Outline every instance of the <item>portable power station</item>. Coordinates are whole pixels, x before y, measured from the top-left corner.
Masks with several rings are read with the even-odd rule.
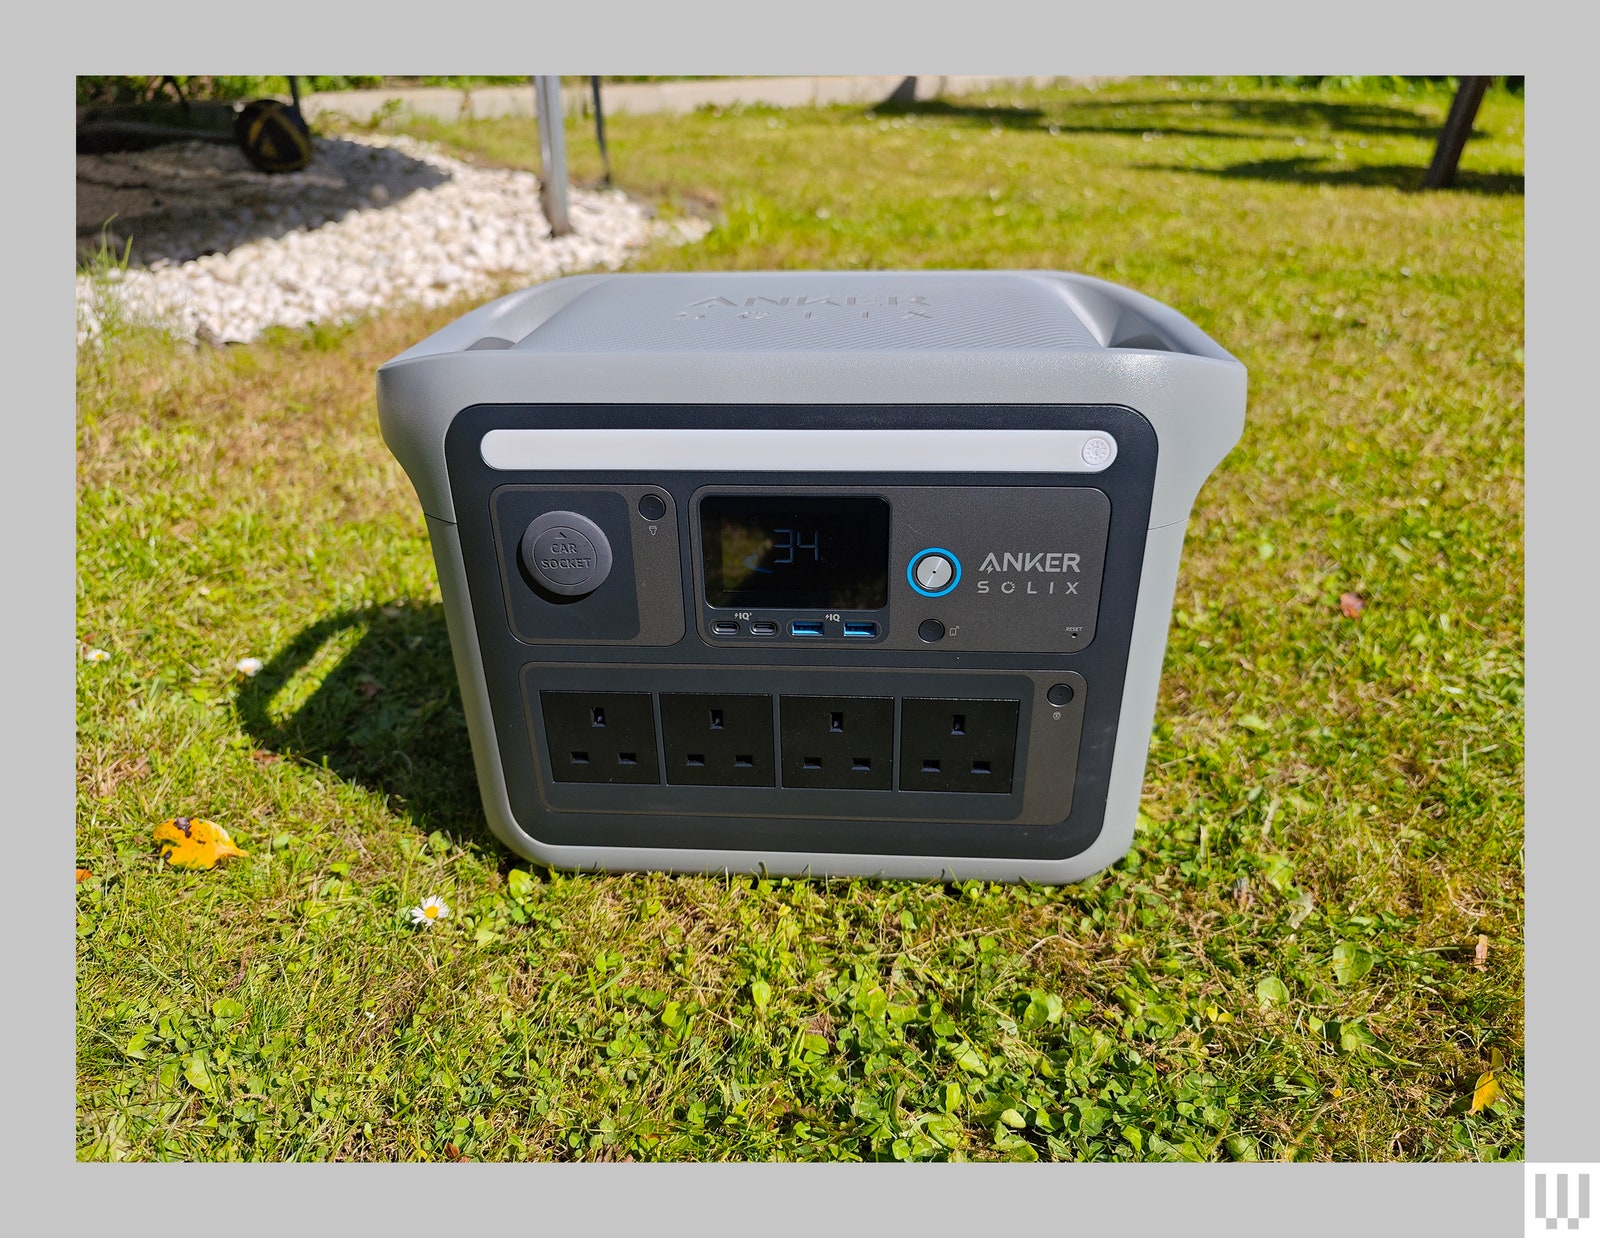
[[[1177,311],[1107,282],[1055,272],[898,272],[596,275],[553,280],[478,308],[384,365],[377,374],[382,434],[416,488],[429,530],[487,821],[512,851],[555,867],[1066,882],[1084,878],[1125,854],[1134,829],[1185,525],[1199,487],[1243,432],[1246,369]]]

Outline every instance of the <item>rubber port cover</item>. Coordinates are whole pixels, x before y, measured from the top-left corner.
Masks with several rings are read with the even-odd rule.
[[[520,554],[524,564],[542,588],[560,596],[575,597],[591,593],[606,580],[612,567],[612,550],[604,532],[589,518],[571,511],[551,511],[539,516],[531,523],[521,539]]]

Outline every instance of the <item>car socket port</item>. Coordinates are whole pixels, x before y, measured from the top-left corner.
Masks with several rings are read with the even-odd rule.
[[[1012,789],[1020,703],[1014,700],[975,700],[907,698],[902,701],[899,788],[903,791],[924,791],[1008,794]]]
[[[680,785],[747,787],[772,787],[776,781],[773,745],[772,699],[769,695],[663,693],[660,698],[663,747],[668,784]]]
[[[660,784],[655,722],[650,693],[598,693],[542,691],[540,697],[551,776],[557,782],[624,784]]]
[[[893,698],[783,696],[780,700],[781,767],[784,787],[874,790],[893,789],[894,705]]]

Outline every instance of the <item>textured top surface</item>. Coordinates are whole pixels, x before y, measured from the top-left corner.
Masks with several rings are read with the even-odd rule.
[[[1101,348],[1101,343],[1070,304],[1059,283],[1022,272],[925,272],[775,273],[703,273],[601,280],[512,346],[519,351],[539,353],[618,353],[872,351],[1027,351]]]

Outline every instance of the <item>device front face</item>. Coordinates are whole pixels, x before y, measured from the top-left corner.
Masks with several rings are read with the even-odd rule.
[[[1058,860],[1082,853],[1101,833],[1156,468],[1156,433],[1139,413],[1119,406],[492,405],[465,408],[450,425],[445,452],[484,680],[508,801],[520,830],[544,846],[609,849],[840,855],[929,857]]]

